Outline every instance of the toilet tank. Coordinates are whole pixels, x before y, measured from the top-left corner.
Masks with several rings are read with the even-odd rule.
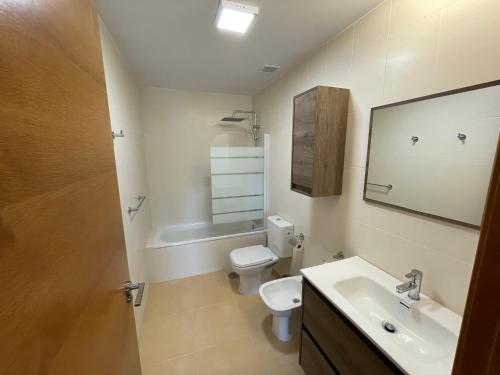
[[[293,252],[293,248],[288,242],[293,236],[293,225],[280,216],[275,215],[267,217],[268,246],[274,254],[281,258],[287,258],[292,256]]]

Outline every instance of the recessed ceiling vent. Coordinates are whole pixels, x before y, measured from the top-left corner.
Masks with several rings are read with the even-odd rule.
[[[270,73],[274,72],[280,68],[280,66],[276,65],[267,65],[267,64],[263,66],[262,72],[265,72]]]

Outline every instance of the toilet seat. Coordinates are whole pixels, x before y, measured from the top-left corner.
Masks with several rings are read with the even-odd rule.
[[[230,254],[231,263],[236,267],[241,268],[251,267],[261,265],[270,262],[274,260],[276,256],[272,253],[270,249],[261,245],[255,246],[250,246],[237,249],[232,251]]]

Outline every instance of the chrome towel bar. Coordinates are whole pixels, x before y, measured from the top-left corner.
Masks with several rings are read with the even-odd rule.
[[[142,204],[146,198],[146,196],[144,195],[139,195],[136,197],[138,200],[138,205],[134,208],[129,206],[128,208],[128,212],[129,216],[132,212],[138,212]]]
[[[392,190],[393,186],[392,184],[385,185],[383,184],[379,184],[371,183],[367,182],[367,185],[382,187],[384,187],[388,189],[388,190]]]

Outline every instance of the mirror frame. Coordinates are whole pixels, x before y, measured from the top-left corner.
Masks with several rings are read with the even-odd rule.
[[[496,80],[483,83],[438,93],[392,103],[371,108],[370,115],[370,120],[366,161],[364,185],[363,190],[363,200],[367,202],[404,211],[410,213],[416,214],[450,223],[464,226],[476,229],[480,229],[480,225],[477,225],[437,215],[420,211],[405,207],[372,199],[367,197],[367,184],[369,167],[371,143],[373,124],[374,111],[378,110],[432,99],[476,90],[494,86],[500,85],[500,80]]]

